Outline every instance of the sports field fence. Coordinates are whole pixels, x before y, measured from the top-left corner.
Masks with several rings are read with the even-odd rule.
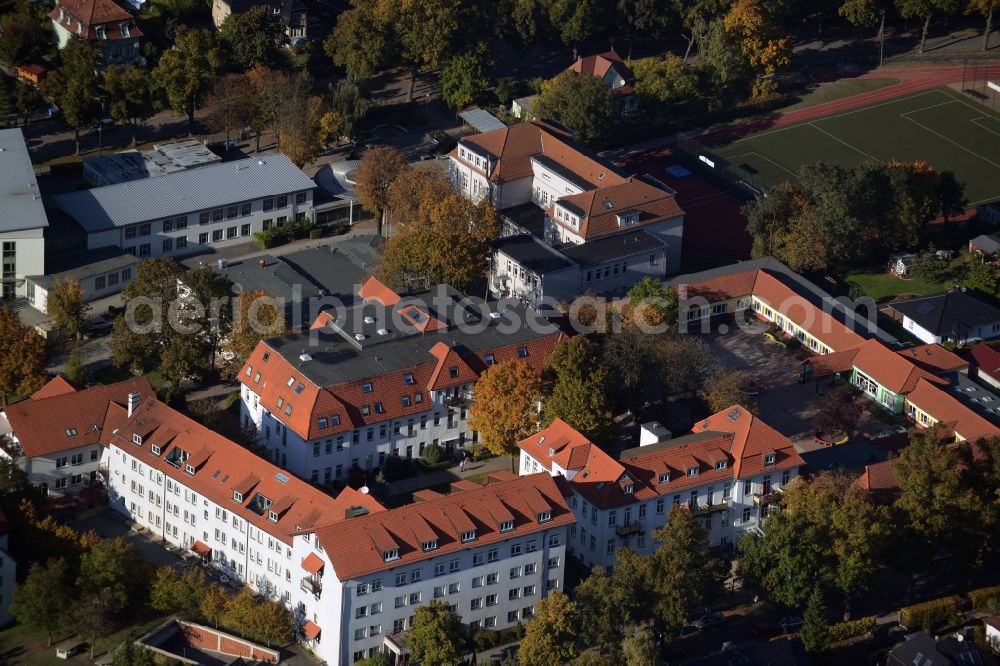
[[[712,182],[738,198],[749,199],[765,196],[772,185],[762,174],[753,172],[739,165],[733,163],[713,151],[693,137],[682,132],[678,132],[676,147],[685,166],[705,176]]]
[[[963,78],[960,90],[964,94],[974,99],[981,104],[995,110],[1000,109],[1000,65],[987,62],[964,60],[963,65]]]

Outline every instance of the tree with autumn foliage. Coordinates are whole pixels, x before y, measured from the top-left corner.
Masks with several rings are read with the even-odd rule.
[[[375,216],[378,226],[378,232],[381,236],[388,199],[388,192],[393,183],[400,174],[408,168],[406,160],[402,153],[392,147],[378,147],[367,151],[363,156],[354,174],[355,187],[360,203]]]
[[[225,359],[225,373],[229,376],[235,376],[261,340],[286,334],[288,329],[283,308],[280,301],[261,290],[244,291],[240,293],[231,331],[223,344],[223,355]]]
[[[5,304],[0,303],[0,338],[3,342],[0,346],[0,403],[5,404],[7,399],[14,396],[26,396],[39,389],[45,382],[45,364],[48,357],[44,339],[35,331],[21,323],[16,313]]]
[[[603,363],[599,346],[585,336],[580,335],[556,342],[554,350],[546,357],[543,373],[547,388],[543,404],[543,425],[547,426],[558,417],[576,429],[586,433],[596,442],[607,445],[614,437],[614,423],[609,398],[609,372]]]
[[[791,38],[787,37],[772,20],[759,0],[736,0],[723,19],[723,24],[727,33],[739,44],[744,56],[756,74],[756,78],[752,86],[752,97],[757,98],[771,94],[777,89],[773,76],[789,64],[791,52]]]
[[[495,455],[511,455],[516,449],[516,443],[539,429],[539,404],[542,397],[541,380],[537,373],[526,363],[511,360],[498,363],[489,367],[475,383],[475,399],[469,409],[469,428],[479,432],[484,446]]]
[[[537,604],[534,617],[528,624],[517,654],[519,665],[524,666],[561,666],[579,654],[578,642],[578,628],[576,620],[576,609],[574,601],[557,589]]]
[[[403,231],[412,222],[429,218],[431,209],[439,202],[455,193],[451,184],[444,175],[436,172],[407,167],[399,172],[390,184],[385,197],[386,219],[390,233]]]
[[[90,309],[86,304],[84,291],[82,285],[72,277],[64,279],[55,277],[46,299],[46,308],[54,323],[57,327],[72,336],[77,337],[82,334],[87,320],[87,314]]]

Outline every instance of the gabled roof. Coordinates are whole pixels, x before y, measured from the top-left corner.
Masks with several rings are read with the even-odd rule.
[[[371,495],[346,488],[336,497],[331,497],[314,486],[286,472],[264,459],[151,397],[146,399],[109,439],[111,443],[151,467],[245,519],[253,525],[289,544],[294,534],[345,520],[351,508],[362,507],[370,514],[385,510]],[[278,522],[269,521],[268,512],[278,513]],[[249,490],[238,502],[234,492]],[[185,472],[186,465],[196,467],[194,475]],[[138,445],[133,438],[138,434],[142,442]],[[159,453],[152,453],[153,444],[159,447]]]
[[[858,347],[853,366],[868,375],[886,389],[898,394],[906,394],[912,391],[920,378],[938,384],[947,385],[946,381],[917,367],[905,357],[893,352],[877,340],[867,340]]]
[[[685,214],[677,202],[674,194],[636,177],[630,177],[624,182],[563,197],[553,204],[548,217],[555,223],[577,232],[552,212],[556,203],[581,214],[578,233],[586,239],[597,238],[619,232],[623,229],[636,227],[674,218]],[[638,214],[638,221],[625,227],[619,224],[619,215]]]
[[[57,375],[29,397],[34,400],[78,391],[81,388],[61,375]]]
[[[1000,241],[996,236],[982,234],[970,240],[970,245],[974,246],[981,251],[989,254],[993,254],[1000,250]]]
[[[961,338],[973,328],[981,325],[1000,322],[1000,308],[995,301],[973,290],[958,289],[937,295],[890,303],[889,306],[913,321],[922,328],[937,336],[957,336]]]
[[[317,536],[329,557],[337,578],[342,581],[462,551],[472,546],[476,547],[537,533],[573,523],[575,519],[552,478],[548,474],[540,473],[501,482],[493,482],[476,489],[435,497],[377,514],[358,517],[317,530]],[[513,530],[501,532],[496,520],[498,515],[512,515]],[[463,544],[462,533],[475,530],[475,539]],[[432,549],[423,549],[432,532],[436,542]],[[539,523],[538,513],[551,511],[550,519]],[[418,537],[412,528],[415,523],[421,524],[422,534]]]
[[[110,404],[127,405],[128,395],[134,391],[146,397],[153,395],[153,389],[144,376],[113,384],[26,400],[6,407],[6,415],[26,457],[32,458],[80,447],[106,443],[110,432],[104,432]]]
[[[919,379],[916,383],[915,388],[906,396],[907,400],[965,439],[970,441],[1000,435],[1000,429],[963,404],[957,399],[925,379]]]
[[[969,353],[980,372],[983,372],[995,379],[1000,380],[1000,351],[985,343],[982,343],[972,347]]]
[[[893,648],[889,653],[886,666],[953,666],[952,661],[938,651],[936,641],[928,634],[922,631],[918,631],[905,637],[904,641]]]
[[[364,301],[375,301],[387,307],[395,306],[400,300],[399,295],[372,275],[360,288],[358,294]]]
[[[576,72],[592,74],[602,80],[609,70],[614,70],[625,82],[625,86],[634,86],[635,78],[633,72],[613,49],[599,54],[579,57],[569,69]]]
[[[710,416],[693,427],[692,432],[717,432],[732,433],[734,438],[731,453],[734,461],[733,472],[736,478],[744,478],[761,473],[765,469],[764,456],[773,453],[776,457],[774,464],[768,465],[767,469],[784,469],[803,465],[803,461],[789,439],[778,432],[740,405],[734,405],[729,408]]]
[[[105,26],[105,37],[108,41],[130,37],[141,37],[143,33],[137,27],[131,14],[112,0],[59,0],[49,16],[54,22],[61,23],[70,33],[77,34],[83,39],[90,40],[98,38],[96,26]],[[120,25],[123,21],[130,26],[128,35],[121,34]],[[64,10],[65,18],[60,22],[60,7]],[[77,30],[77,20],[84,28],[80,34]]]

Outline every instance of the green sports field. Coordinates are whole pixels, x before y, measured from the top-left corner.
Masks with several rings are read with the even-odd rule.
[[[711,150],[726,160],[750,182],[771,185],[792,178],[801,165],[819,162],[835,163],[848,166],[871,160],[928,161],[937,171],[952,170],[966,187],[965,196],[972,205],[1000,198],[1000,115],[951,89],[938,88],[801,123],[757,133]]]

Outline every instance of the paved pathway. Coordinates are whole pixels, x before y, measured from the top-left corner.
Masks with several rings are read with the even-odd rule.
[[[457,464],[446,469],[425,473],[390,483],[386,495],[390,496],[413,492],[422,489],[451,482],[489,472],[504,471],[511,471],[511,458],[507,456],[502,456],[475,462],[467,462],[464,471],[460,471]]]

